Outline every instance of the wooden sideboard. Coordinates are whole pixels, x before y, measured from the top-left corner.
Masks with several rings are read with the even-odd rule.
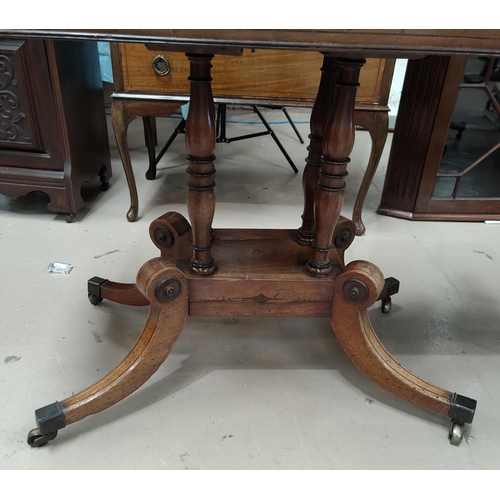
[[[84,203],[80,192],[82,184],[100,177],[102,189],[106,189],[111,175],[111,166],[97,47],[96,42],[78,42],[20,39],[0,39],[0,193],[15,198],[32,192],[44,192],[51,198],[47,208],[51,212],[67,214],[67,221],[71,222]]]
[[[114,92],[112,96],[112,114],[114,129],[130,188],[131,204],[127,216],[130,221],[136,220],[138,213],[138,196],[126,141],[126,128],[135,117],[143,117],[146,130],[152,125],[144,118],[154,116],[168,116],[189,99],[189,62],[184,53],[138,44],[113,43],[111,47],[114,79]],[[301,52],[281,50],[258,50],[246,49],[241,56],[216,55],[212,62],[212,92],[216,103],[297,107],[312,107],[318,93],[323,57],[319,52]],[[388,100],[395,59],[368,59],[361,72],[356,100],[355,125],[369,132],[372,140],[372,149],[366,172],[356,200],[353,216],[357,234],[363,234],[365,230],[361,217],[363,203],[381,157],[388,133]],[[152,141],[147,141],[151,163],[155,157]]]

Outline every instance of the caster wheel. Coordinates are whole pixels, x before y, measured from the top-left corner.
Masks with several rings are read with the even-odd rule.
[[[71,223],[75,220],[76,216],[76,214],[70,214],[65,218],[67,219],[65,219],[67,223]]]
[[[45,445],[50,441],[54,439],[57,435],[57,431],[47,434],[41,434],[37,427],[29,432],[27,439],[27,443],[32,447],[41,447]]]
[[[457,422],[452,422],[450,428],[449,436],[450,442],[453,445],[458,446],[462,440],[463,437],[464,425]]]
[[[95,306],[101,303],[103,299],[93,294],[88,294],[88,297],[91,304]]]
[[[392,301],[390,297],[386,298],[388,299],[383,299],[381,302],[381,312],[384,314],[389,314],[390,310],[391,312],[392,305]]]

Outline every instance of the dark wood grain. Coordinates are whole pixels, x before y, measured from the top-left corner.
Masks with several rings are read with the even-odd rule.
[[[329,51],[338,53],[344,51],[363,53],[363,57],[396,57],[400,55],[447,54],[500,54],[500,30],[460,29],[430,29],[426,30],[406,29],[392,29],[296,30],[287,29],[277,30],[254,30],[242,29],[238,30],[202,29],[197,30],[181,29],[138,29],[74,30],[1,30],[0,35],[6,37],[32,36],[49,38],[105,40],[125,42],[169,44],[182,50],[186,46],[196,46],[203,50],[222,47],[262,48]]]
[[[433,57],[409,62],[405,79],[400,106],[401,112],[396,122],[395,129],[381,201],[378,213],[384,213],[386,208],[395,209],[402,212],[410,212],[414,211],[420,181],[427,152],[427,147],[432,133],[437,107],[444,83],[449,62],[449,57]]]
[[[316,276],[324,276],[333,271],[329,256],[334,229],[340,215],[343,203],[343,193],[345,189],[345,179],[347,175],[347,165],[350,161],[349,156],[354,145],[355,130],[354,125],[354,107],[360,70],[365,60],[338,59],[339,71],[332,112],[325,128],[322,147],[323,151],[314,202],[314,217],[316,226],[311,255],[306,265],[306,271]]]
[[[211,243],[212,225],[215,209],[215,169],[214,165],[215,155],[215,113],[212,93],[210,72],[212,56],[189,54],[190,66],[190,103],[185,132],[186,146],[188,153],[188,193],[187,206],[192,228],[193,242],[193,253],[190,263],[190,271],[196,274],[209,275],[215,273],[215,264],[211,252]]]
[[[323,136],[333,106],[339,70],[336,58],[324,56],[323,65],[321,69],[321,77],[316,99],[311,114],[308,153],[302,181],[304,200],[304,208],[302,216],[302,224],[298,231],[297,242],[308,244],[313,242],[316,227],[314,209],[314,202],[321,164]]]

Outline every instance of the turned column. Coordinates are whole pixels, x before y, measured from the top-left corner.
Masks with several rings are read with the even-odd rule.
[[[312,248],[312,254],[305,267],[307,272],[318,277],[328,275],[333,270],[329,258],[329,252],[332,246],[332,239],[334,230],[342,209],[345,186],[345,179],[347,175],[347,166],[350,161],[349,156],[353,150],[355,133],[354,120],[354,108],[359,75],[365,60],[338,58],[339,74],[332,112],[329,117],[324,133],[322,146],[323,152],[314,203],[315,222],[316,226]]]
[[[187,54],[190,64],[190,105],[185,130],[185,137],[188,154],[187,159],[189,163],[186,171],[189,175],[187,207],[192,228],[193,246],[193,252],[189,267],[190,272],[200,275],[209,275],[215,273],[215,265],[211,253],[211,245],[212,225],[215,209],[215,195],[214,191],[215,183],[214,153],[216,141],[215,136],[215,115],[210,72],[213,55],[203,54]]]
[[[322,148],[323,137],[325,128],[332,110],[333,100],[335,93],[339,69],[336,58],[326,55],[325,54],[321,71],[321,77],[317,95],[311,114],[310,125],[310,143],[308,147],[308,156],[306,159],[306,165],[304,169],[302,182],[304,197],[304,208],[302,216],[302,224],[296,236],[296,240],[302,244],[312,244],[314,237],[315,229],[314,206],[314,202],[321,164]]]

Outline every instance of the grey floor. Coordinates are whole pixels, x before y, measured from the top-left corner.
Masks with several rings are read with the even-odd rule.
[[[367,259],[402,282],[389,316],[372,307],[370,318],[381,340],[398,361],[427,381],[478,400],[476,417],[459,447],[448,444],[448,420],[417,408],[381,390],[357,370],[338,345],[327,319],[191,318],[168,359],[142,388],[110,409],[62,429],[56,439],[38,450],[26,445],[26,433],[35,426],[34,409],[65,398],[95,382],[113,368],[132,347],[146,318],[146,308],[131,308],[107,302],[93,308],[87,300],[86,280],[94,275],[132,283],[141,264],[158,254],[148,235],[149,222],[166,211],[175,210],[185,215],[186,182],[183,137],[179,137],[160,165],[157,181],[145,181],[147,158],[140,119],[130,128],[130,145],[140,199],[140,219],[132,224],[125,220],[130,198],[112,134],[110,140],[114,173],[109,191],[100,193],[98,183],[84,188],[85,206],[73,224],[45,211],[46,197],[32,196],[14,200],[0,196],[0,274],[3,282],[0,291],[0,469],[497,469],[500,465],[499,391],[500,331],[500,225],[479,223],[410,222],[377,215],[390,144],[390,139],[364,209],[367,234],[357,239],[347,253],[347,260]],[[270,137],[217,145],[217,206],[214,227],[298,228],[302,208],[300,179],[306,152],[285,122],[274,127],[301,172],[295,176]],[[369,153],[369,135],[360,131],[353,152],[343,214],[349,217]],[[50,274],[46,268],[53,259],[75,266],[69,275]],[[305,139],[308,134],[308,112],[292,112]],[[229,124],[228,136],[259,129],[258,125]],[[176,120],[168,119],[159,122],[160,139],[166,139]],[[257,120],[253,114],[240,111],[232,117],[240,121]],[[271,121],[283,122],[284,116],[278,111],[266,112]]]

